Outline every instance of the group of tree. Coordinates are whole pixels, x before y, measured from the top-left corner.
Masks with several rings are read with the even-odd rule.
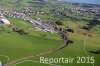
[[[21,35],[27,35],[29,33],[27,32],[26,31],[22,29],[12,28],[13,31],[19,33]]]
[[[100,25],[100,20],[94,19],[92,20],[90,20],[88,25],[95,26],[96,25]]]
[[[85,30],[89,30],[88,31],[92,28],[92,26],[86,25],[85,26],[81,26],[80,28]]]
[[[58,20],[54,23],[57,25],[63,25],[63,22],[60,20]]]
[[[97,25],[100,25],[100,20],[94,19],[93,20],[89,20],[89,23],[86,25],[79,27],[82,29],[88,30],[88,31],[93,27]]]
[[[62,40],[64,40],[66,44],[73,43],[73,41],[69,38],[68,34],[66,34],[68,31],[73,33],[75,31],[71,29],[66,29],[68,30],[64,29],[55,27],[55,30],[57,30],[59,34],[60,35]]]
[[[60,27],[60,28],[55,27],[54,29],[60,31],[62,31],[66,33],[69,32],[74,33],[74,30],[70,28],[65,28],[65,29]]]

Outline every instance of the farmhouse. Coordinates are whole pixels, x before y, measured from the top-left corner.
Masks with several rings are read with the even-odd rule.
[[[10,23],[4,16],[0,16],[0,23],[2,24],[9,25]]]

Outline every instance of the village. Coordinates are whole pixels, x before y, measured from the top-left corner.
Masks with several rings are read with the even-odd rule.
[[[10,16],[8,17],[20,19],[30,23],[34,25],[36,30],[37,31],[41,31],[46,32],[55,33],[55,31],[53,27],[54,26],[46,22],[44,22],[39,18],[35,19],[37,20],[30,19],[27,15],[33,14],[37,14],[42,13],[43,15],[43,12],[36,12],[36,13],[33,11],[34,12],[30,11],[26,11],[25,9],[25,11],[21,13],[16,11],[13,11],[3,10],[4,9],[0,10],[0,14],[3,15]],[[4,17],[5,16],[0,16],[1,17],[3,18],[0,18],[1,20],[5,18]],[[4,21],[4,22],[8,21],[5,19],[7,21]],[[10,24],[10,23],[9,22],[9,24]]]
[[[86,7],[75,7],[77,8],[73,8],[72,11],[73,12],[78,15],[84,16],[93,15],[100,15],[100,7],[90,7],[92,8]]]
[[[38,18],[34,20],[29,18],[28,16],[32,14],[48,14],[44,12],[38,12],[30,10],[32,9],[27,9],[21,12],[14,11],[2,10],[4,9],[0,10],[0,15],[1,13],[0,19],[1,21],[0,22],[7,25],[10,25],[10,28],[15,32],[16,32],[20,33],[20,31],[22,35],[22,33],[27,34],[27,32],[18,30],[16,30],[16,28],[15,28],[9,24],[12,24],[3,16],[8,16],[8,17],[20,19],[32,24],[33,24],[34,27],[35,25],[35,30],[38,31],[44,32],[57,33],[61,36],[61,39],[65,41],[65,44],[64,46],[59,49],[61,49],[66,46],[66,44],[73,43],[73,42],[69,37],[67,34],[66,36],[67,30],[62,30],[60,27],[59,29],[53,25],[47,22],[43,22],[40,18]],[[72,32],[74,32],[70,29],[67,31]],[[59,50],[58,48],[57,50]]]

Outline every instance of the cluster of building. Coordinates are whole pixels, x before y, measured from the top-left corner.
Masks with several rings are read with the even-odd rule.
[[[46,22],[42,22],[41,20],[34,20],[35,25],[36,27],[35,26],[36,31],[40,31],[47,32],[55,33],[55,31],[53,25],[50,24]]]
[[[20,19],[28,22],[34,25],[36,29],[36,31],[41,31],[46,32],[55,33],[54,27],[50,24],[46,22],[44,22],[39,18],[38,18],[35,20],[30,19],[26,14],[31,12],[27,11],[29,12],[25,11],[28,13],[19,12],[15,11],[10,11],[1,9],[0,12],[0,14],[8,16],[14,18]]]
[[[79,7],[75,7],[77,8],[73,8],[72,11],[72,12],[77,14],[78,15],[88,16],[89,15],[100,15],[100,7],[95,8],[97,7],[90,8],[86,7],[88,8]]]
[[[47,12],[41,11],[32,10],[31,8],[28,8],[24,9],[20,12],[26,14],[27,16],[39,14],[43,14],[44,15],[45,14],[49,14]]]

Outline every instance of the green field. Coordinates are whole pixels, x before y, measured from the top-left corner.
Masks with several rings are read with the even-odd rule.
[[[37,36],[32,35],[22,36],[15,33],[10,33],[6,34],[8,33],[4,33],[0,35],[0,49],[1,47],[0,51],[0,55],[4,55],[9,57],[11,59],[8,61],[14,60],[20,58],[24,56],[27,56],[37,53],[50,50],[51,49],[55,48],[61,45],[62,43],[62,41],[50,39],[48,38],[49,39],[39,37]],[[4,57],[5,58],[0,57],[0,58],[4,59],[6,58]],[[4,62],[1,63],[5,63],[6,59]],[[0,60],[3,61],[1,59]]]
[[[29,30],[27,29],[31,26],[32,28],[32,25],[27,23],[28,22],[25,22],[21,20],[10,18],[8,18],[12,24],[16,27],[20,28],[21,29],[26,29],[24,30],[31,32],[27,35],[20,35],[17,33],[13,32],[8,28],[5,26],[0,28],[0,55],[4,55],[9,57],[10,59],[11,60],[7,61],[7,58],[2,56],[0,56],[0,60],[3,64],[20,58],[22,57],[29,56],[33,54],[38,54],[36,53],[48,51],[58,47],[62,45],[65,42],[62,42],[59,35],[55,34],[46,33],[42,32],[37,32],[33,30]],[[45,55],[43,55],[43,57],[52,58],[68,57],[72,57],[77,58],[77,56],[83,57],[82,56],[88,57],[87,56],[85,52],[84,53],[84,36],[80,34],[76,34],[70,33],[69,34],[72,40],[74,40],[74,44],[71,44],[69,45],[65,48],[59,51]],[[99,66],[100,56],[95,54],[90,53],[89,51],[91,50],[95,51],[93,50],[98,50],[100,47],[100,39],[99,39],[100,37],[95,36],[93,37],[88,37],[85,39],[86,41],[86,46],[85,44],[86,50],[86,52],[90,55],[88,56],[92,56],[95,57],[95,61],[94,65],[97,66]],[[34,66],[32,65],[39,66],[37,65],[42,66],[49,66],[49,64],[43,64],[35,62],[28,61],[15,65],[18,66],[29,66],[27,65]],[[81,64],[83,63],[79,64],[75,63],[77,61],[73,61],[75,62],[71,64],[55,64],[57,65],[66,66],[66,65],[70,66],[74,66],[72,65],[74,64],[78,66],[80,65],[82,66],[87,65],[85,66],[90,66],[93,64],[86,64],[88,63]],[[39,57],[37,57],[35,58],[30,59],[34,61],[39,61]],[[44,35],[42,34],[46,34],[46,37],[41,37],[41,35]]]
[[[59,64],[54,64],[56,65],[67,66],[65,65],[71,66],[76,65],[77,66],[81,66],[79,65],[83,66],[85,65],[88,66],[92,66],[92,64],[84,63],[77,64],[77,62],[76,64],[77,58],[78,56],[82,57],[86,56],[84,57],[87,57],[87,55],[84,51],[84,41],[83,40],[84,36],[73,34],[71,34],[72,39],[76,41],[75,42],[73,45],[70,45],[65,48],[64,49],[54,53],[49,53],[51,54],[41,56],[41,57],[50,58],[54,58],[69,57],[74,57],[75,58],[74,63],[64,64],[63,63]],[[88,51],[92,50],[96,50],[100,48],[99,43],[99,41],[95,41],[94,38],[91,38],[87,37],[86,40],[86,44],[85,48],[86,46],[86,51],[91,58],[92,55],[95,59],[95,61],[94,66],[99,66],[100,64],[99,65],[100,57],[99,55],[97,55],[93,54]],[[28,61],[15,65],[16,66],[29,66],[27,65],[34,66],[32,65],[39,66],[37,65],[42,66],[49,66],[51,65],[47,64],[38,63],[40,61],[40,57],[35,57],[37,58],[30,59],[28,60],[33,60],[33,63],[32,61]],[[90,44],[89,41],[92,41]],[[34,62],[34,61],[38,61],[38,62]],[[94,45],[95,42],[95,47]]]

